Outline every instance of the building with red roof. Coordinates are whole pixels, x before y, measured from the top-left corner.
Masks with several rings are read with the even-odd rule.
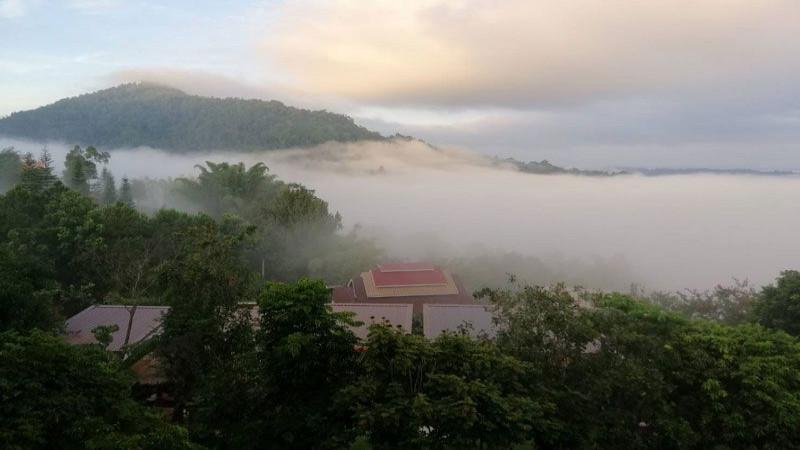
[[[476,300],[467,292],[457,276],[445,269],[428,262],[398,263],[381,263],[375,268],[362,273],[349,281],[346,286],[333,287],[332,303],[412,304],[414,313],[421,313],[424,304],[477,304]]]

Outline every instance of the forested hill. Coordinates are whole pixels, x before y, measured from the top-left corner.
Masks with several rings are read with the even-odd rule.
[[[0,120],[0,135],[38,140],[62,140],[71,144],[90,145],[109,148],[145,146],[176,150],[204,150],[219,149],[242,150],[275,149],[314,145],[330,141],[353,141],[369,139],[382,139],[381,135],[355,124],[350,117],[325,111],[313,111],[291,107],[277,101],[248,100],[233,98],[220,99],[189,95],[179,90],[152,84],[125,84],[116,87],[62,100],[33,110],[14,113]]]

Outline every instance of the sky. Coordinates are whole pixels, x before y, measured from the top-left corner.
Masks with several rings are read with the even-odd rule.
[[[204,95],[278,99],[289,104],[346,113],[363,125],[386,134],[403,133],[440,145],[583,168],[686,167],[800,170],[800,2],[793,0],[517,0],[499,2],[484,0],[340,0],[248,1],[0,0],[0,116],[128,81],[156,81]]]

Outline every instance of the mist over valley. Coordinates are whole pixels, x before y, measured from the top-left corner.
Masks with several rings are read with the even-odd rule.
[[[485,258],[485,271],[477,279],[499,285],[509,272],[532,284],[549,284],[561,281],[594,289],[628,290],[632,284],[658,290],[708,289],[718,284],[730,284],[733,278],[750,280],[755,285],[766,284],[780,271],[796,263],[800,242],[792,238],[800,221],[800,176],[765,176],[701,173],[685,175],[651,176],[631,174],[602,177],[566,175],[539,175],[519,172],[515,166],[499,164],[481,154],[461,149],[440,149],[415,140],[396,140],[332,143],[301,149],[237,152],[230,151],[178,153],[149,148],[110,149],[109,169],[118,177],[147,180],[197,176],[195,165],[211,162],[243,162],[248,166],[261,162],[283,181],[304,184],[329,203],[330,210],[341,212],[345,231],[358,226],[360,235],[375,240],[392,258],[406,260],[429,259],[448,261]],[[136,203],[149,212],[165,206],[196,212],[199,207],[154,185]],[[2,138],[0,146],[35,151],[45,144]],[[46,146],[53,154],[59,171],[69,145],[51,142]],[[467,284],[478,288],[480,282]]]

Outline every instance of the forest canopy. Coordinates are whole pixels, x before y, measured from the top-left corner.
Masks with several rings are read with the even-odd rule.
[[[236,98],[211,98],[189,95],[177,89],[146,83],[132,83],[57,101],[52,104],[28,111],[16,112],[0,120],[0,134],[41,141],[58,140],[106,148],[134,147],[145,146],[178,151],[227,150],[265,150],[317,145],[330,141],[348,141],[384,139],[381,135],[355,124],[350,117],[325,111],[314,111],[287,106],[277,101],[248,100]]]

